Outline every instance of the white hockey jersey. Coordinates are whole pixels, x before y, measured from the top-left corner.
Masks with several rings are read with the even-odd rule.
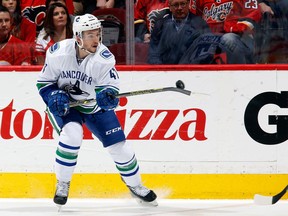
[[[69,94],[71,101],[75,101],[87,99],[95,99],[96,95],[96,92],[104,88],[111,88],[119,92],[119,77],[115,67],[115,58],[105,45],[101,44],[98,48],[96,54],[89,54],[80,64],[76,55],[76,48],[75,39],[66,39],[53,45],[47,50],[45,63],[38,77],[37,86],[39,91],[44,88],[49,88],[50,85],[57,84],[59,88],[64,90]],[[94,113],[101,109],[95,103],[90,103],[75,108],[84,113]]]

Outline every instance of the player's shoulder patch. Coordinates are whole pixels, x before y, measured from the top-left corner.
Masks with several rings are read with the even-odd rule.
[[[107,49],[105,49],[100,52],[100,56],[104,58],[104,59],[108,59],[112,57],[112,53]]]
[[[56,43],[51,46],[50,45],[49,52],[52,53],[59,49],[60,48],[60,44],[58,42]]]

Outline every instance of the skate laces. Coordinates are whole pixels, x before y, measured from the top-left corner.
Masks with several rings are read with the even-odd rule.
[[[57,181],[56,195],[62,197],[68,197],[68,194],[70,186],[70,182]]]
[[[150,190],[142,185],[140,185],[133,187],[129,187],[134,193],[142,197],[145,197],[150,191]]]

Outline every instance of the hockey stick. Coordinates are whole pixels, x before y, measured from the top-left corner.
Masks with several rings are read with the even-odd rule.
[[[172,91],[184,94],[189,96],[190,94],[191,96],[191,91],[183,89],[185,87],[183,82],[179,80],[179,81],[176,82],[176,87],[168,87],[160,88],[150,89],[135,91],[127,92],[116,95],[114,96],[117,98],[132,96],[147,94],[156,93],[161,92]],[[72,102],[68,105],[71,107],[74,107],[80,105],[84,105],[96,101],[96,99],[86,99],[88,100],[83,100]]]
[[[278,202],[286,193],[288,189],[288,184],[282,191],[277,194],[273,196],[265,196],[257,194],[255,194],[254,199],[254,203],[261,205],[272,205]]]

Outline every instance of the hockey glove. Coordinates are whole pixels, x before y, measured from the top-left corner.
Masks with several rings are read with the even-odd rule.
[[[65,91],[61,90],[54,90],[56,91],[52,91],[50,95],[49,94],[48,106],[51,113],[58,116],[64,116],[68,114],[69,112],[69,96]]]
[[[118,93],[116,91],[110,88],[107,88],[102,90],[96,94],[96,99],[98,106],[102,109],[106,110],[115,109],[117,106],[119,102],[119,99],[114,96]]]

